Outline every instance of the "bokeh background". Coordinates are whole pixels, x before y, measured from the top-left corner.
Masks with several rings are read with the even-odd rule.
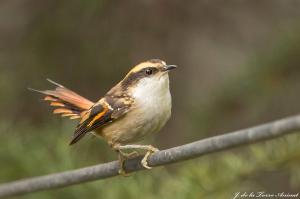
[[[300,112],[300,0],[251,0],[246,1],[204,0],[193,1],[165,0],[158,1],[152,0],[119,1],[97,0],[42,0],[1,0],[0,5],[0,177],[0,183],[23,178],[78,168],[116,159],[116,154],[101,140],[89,136],[70,148],[68,144],[76,123],[52,115],[51,110],[38,94],[29,92],[26,87],[41,89],[53,88],[45,79],[50,78],[95,101],[108,91],[110,87],[119,81],[134,64],[153,58],[159,58],[180,67],[171,74],[171,86],[173,98],[173,116],[164,129],[154,137],[146,139],[143,143],[150,143],[162,149],[183,144],[203,138],[232,131],[296,114]],[[104,198],[108,199],[117,198],[232,198],[235,192],[253,191],[297,193],[300,189],[300,136],[295,134],[272,141],[251,145],[148,171],[137,173],[127,178],[118,177],[80,185],[18,197],[24,199],[39,198]]]

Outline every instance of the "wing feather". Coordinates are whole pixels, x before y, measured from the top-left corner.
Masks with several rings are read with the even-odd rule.
[[[130,103],[127,102],[129,101],[123,101],[126,99],[121,97],[117,97],[105,96],[105,97],[98,101],[95,105],[90,108],[82,118],[75,131],[72,139],[70,143],[70,145],[74,144],[84,137],[87,133],[107,124],[119,118],[124,115],[128,112],[130,107]]]
[[[110,116],[112,111],[109,107],[109,106],[103,103],[101,103],[101,100],[93,106],[86,114],[80,122],[75,130],[73,137],[70,143],[70,145],[74,144],[80,140],[86,133],[91,131],[101,126],[110,121]]]

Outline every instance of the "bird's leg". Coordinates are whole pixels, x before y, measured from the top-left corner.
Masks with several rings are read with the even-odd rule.
[[[128,175],[124,169],[124,162],[128,159],[130,159],[138,156],[139,155],[138,152],[134,151],[130,153],[127,153],[123,151],[120,149],[120,145],[118,144],[112,146],[117,153],[118,153],[119,165],[119,172],[118,170],[119,174],[120,174],[124,176],[128,176]]]
[[[126,159],[120,152],[119,150],[118,154],[119,162],[119,168],[118,173],[123,176],[125,177],[129,176],[126,172],[124,168],[124,163]]]
[[[140,149],[145,150],[147,151],[141,162],[142,166],[147,169],[151,169],[153,167],[148,166],[148,162],[147,161],[150,155],[154,153],[159,151],[158,149],[150,145],[123,145],[125,146],[120,145],[119,148],[119,150],[134,149]]]

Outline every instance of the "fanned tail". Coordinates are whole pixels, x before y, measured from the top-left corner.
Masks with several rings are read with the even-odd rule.
[[[56,88],[52,90],[48,90],[42,91],[29,88],[29,90],[30,90],[41,93],[45,95],[44,100],[50,102],[50,106],[52,106],[55,108],[53,112],[55,114],[61,114],[62,117],[68,117],[71,119],[78,119],[82,117],[91,106],[95,103],[91,101],[66,88],[63,86],[49,79],[47,79],[48,81],[56,86]]]

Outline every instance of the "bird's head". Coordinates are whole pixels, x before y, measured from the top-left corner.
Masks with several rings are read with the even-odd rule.
[[[155,87],[164,86],[164,84],[169,84],[169,77],[168,75],[169,71],[173,70],[174,69],[178,67],[174,65],[167,65],[164,61],[157,59],[152,59],[147,61],[146,61],[139,64],[134,67],[126,76],[122,81],[121,84],[122,88],[131,89],[129,88],[142,87],[140,86],[147,87]]]

